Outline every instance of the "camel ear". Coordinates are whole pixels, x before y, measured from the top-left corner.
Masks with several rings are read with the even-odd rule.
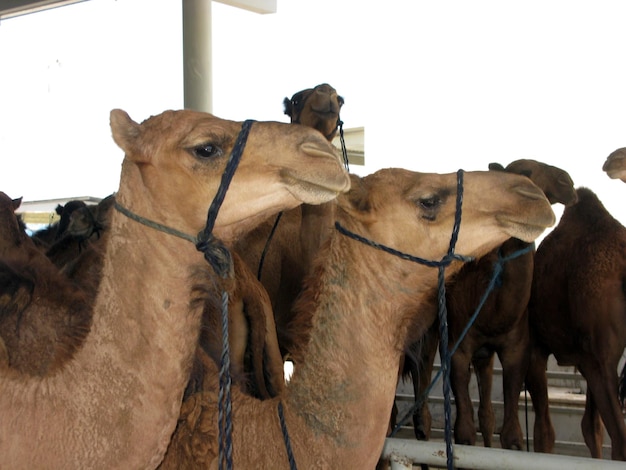
[[[120,109],[113,109],[110,114],[110,124],[114,141],[124,151],[127,156],[133,156],[133,160],[137,160],[137,156],[141,153],[135,151],[138,147],[138,140],[141,134],[140,125],[132,120],[126,112]]]
[[[497,163],[490,163],[488,167],[489,170],[492,171],[505,171],[505,169],[501,164]]]
[[[366,223],[372,220],[373,216],[371,213],[371,204],[370,195],[368,187],[364,184],[363,179],[356,175],[350,173],[351,185],[351,189],[347,193],[340,195],[337,199],[339,207],[354,217]]]
[[[20,206],[22,201],[22,197],[14,199],[12,199],[12,203],[13,209],[15,212]]]
[[[290,116],[291,118],[293,114],[293,110],[292,101],[287,97],[285,97],[283,102],[284,108],[284,114]]]

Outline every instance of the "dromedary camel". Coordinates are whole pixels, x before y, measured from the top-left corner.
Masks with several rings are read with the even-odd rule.
[[[553,450],[555,435],[549,415],[546,370],[548,355],[553,354],[560,365],[575,365],[587,381],[586,404],[581,426],[584,439],[593,457],[602,457],[602,420],[611,439],[611,455],[614,460],[626,460],[626,428],[618,396],[618,363],[626,345],[626,228],[610,215],[594,193],[589,188],[577,188],[578,202],[565,209],[558,225],[539,245],[535,258],[534,275],[529,308],[529,317],[531,332],[531,351],[530,364],[526,380],[535,411],[534,440],[534,451],[549,452]],[[622,385],[625,379],[622,371]]]
[[[56,267],[48,260],[39,247],[25,232],[24,227],[15,213],[22,199],[12,199],[0,191],[0,281],[0,340],[5,358],[0,362],[16,371],[33,375],[43,375],[54,372],[73,355],[82,342],[91,325],[90,299],[83,290],[63,276],[58,275]],[[44,291],[51,311],[60,311],[60,315],[50,314],[42,315],[38,309],[29,308]],[[38,286],[36,280],[47,272],[57,274],[45,278],[46,282]]]
[[[293,348],[289,327],[294,301],[301,291],[304,277],[311,271],[312,261],[319,248],[332,229],[335,201],[319,205],[305,204],[280,214],[280,219],[271,218],[237,242],[234,249],[257,275],[269,295],[274,313],[279,345],[283,356],[287,356]],[[285,114],[289,115],[292,123],[303,125],[317,129],[331,142],[337,132],[339,120],[339,113],[345,101],[329,84],[320,84],[313,88],[302,90],[294,94],[291,99],[284,98]]]
[[[474,410],[468,388],[471,375],[470,364],[473,364],[478,380],[480,398],[478,414],[480,427],[485,447],[491,447],[495,421],[491,398],[494,351],[498,356],[503,366],[504,416],[500,437],[502,448],[522,450],[523,437],[518,418],[518,400],[527,367],[528,335],[527,306],[531,288],[534,246],[516,238],[511,238],[481,258],[465,264],[447,286],[447,298],[449,341],[451,347],[456,344],[479,306],[492,281],[494,271],[499,265],[501,270],[491,292],[483,303],[479,314],[461,342],[451,360],[451,385],[455,396],[456,414],[454,434],[456,443],[474,445],[476,440],[476,429],[474,423]],[[543,191],[551,204],[561,203],[567,205],[576,201],[576,194],[571,177],[562,169],[530,159],[521,159],[510,163],[506,168],[496,162],[489,165],[490,170],[507,172],[527,176]],[[415,412],[414,421],[415,434],[418,439],[429,439],[431,419],[426,400],[421,401],[430,384],[439,335],[438,321],[433,311],[434,326],[429,328],[418,362],[407,356],[408,371],[412,378],[416,400],[423,405]]]
[[[602,170],[612,179],[619,179],[626,183],[626,148],[619,148],[610,154],[607,158],[603,165]]]
[[[297,365],[284,393],[278,398],[260,401],[233,390],[233,467],[238,468],[289,468],[285,439],[299,468],[374,468],[383,446],[397,381],[397,372],[408,334],[424,299],[429,299],[437,285],[438,270],[386,252],[390,249],[438,260],[447,253],[454,224],[457,175],[421,174],[399,169],[386,169],[361,179],[352,175],[352,191],[338,197],[337,225],[317,257],[314,270],[296,307],[297,316],[308,342],[294,353]],[[554,215],[543,193],[529,180],[518,175],[473,172],[465,174],[462,217],[456,250],[461,254],[478,256],[512,236],[531,241],[554,222]],[[192,396],[183,405],[181,421],[163,464],[164,468],[215,468],[218,454],[216,384],[212,391]],[[351,233],[373,240],[377,244],[374,248],[352,238]],[[446,278],[461,266],[453,261],[446,272]]]
[[[333,149],[318,133],[304,127],[275,123],[239,123],[192,111],[167,111],[137,125],[123,110],[111,111],[111,126],[115,142],[126,151],[102,269],[102,279],[93,309],[92,326],[83,344],[61,370],[43,378],[3,371],[0,385],[0,468],[153,468],[161,461],[179,416],[182,394],[187,380],[199,330],[205,290],[200,285],[211,271],[205,259],[214,252],[200,253],[192,241],[207,222],[207,210],[214,199],[233,147],[241,148],[247,129],[250,134],[239,164],[218,213],[211,235],[228,243],[276,211],[292,208],[302,202],[322,204],[348,188],[350,182]],[[38,271],[35,276],[53,276]]]
[[[316,86],[314,88],[301,90],[293,95],[291,99],[287,98],[284,99],[284,113],[290,117],[292,123],[302,124],[314,128],[322,133],[326,137],[328,141],[332,141],[336,134],[339,128],[340,120],[339,114],[344,102],[343,97],[339,96],[334,88],[328,84],[324,83]]]

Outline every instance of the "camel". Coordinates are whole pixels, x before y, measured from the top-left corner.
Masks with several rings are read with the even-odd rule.
[[[309,339],[293,352],[297,366],[282,395],[262,402],[233,389],[232,462],[235,468],[289,468],[289,450],[299,468],[374,468],[381,451],[395,394],[398,368],[412,324],[419,321],[419,306],[430,298],[437,287],[437,269],[410,261],[412,255],[394,256],[387,251],[392,250],[439,261],[448,251],[456,212],[457,175],[417,173],[401,169],[386,169],[362,178],[352,175],[351,191],[337,198],[336,228],[329,236],[316,258],[313,273],[307,280],[295,308],[302,337]],[[554,215],[543,193],[528,179],[517,175],[488,172],[469,172],[464,174],[462,219],[455,250],[464,255],[480,256],[513,235],[530,242],[554,221]],[[218,458],[216,389],[216,384],[211,390],[191,396],[183,405],[180,422],[161,468],[216,468]],[[444,273],[448,277],[460,268],[460,262],[453,260]],[[351,234],[371,240],[373,247]],[[287,436],[280,430],[284,424]]]
[[[50,246],[62,237],[65,233],[69,225],[71,216],[74,211],[86,207],[87,205],[84,201],[78,200],[67,201],[66,205],[57,205],[55,209],[56,214],[60,217],[59,220],[50,224],[46,227],[36,231],[32,236],[37,245],[42,247],[44,249]]]
[[[602,170],[612,179],[619,179],[626,183],[626,148],[619,148],[610,154],[607,158],[603,165]]]
[[[290,117],[292,123],[302,124],[314,128],[322,133],[328,141],[332,141],[336,135],[339,128],[340,121],[339,112],[345,101],[343,97],[339,96],[333,87],[325,83],[317,85],[313,88],[302,90],[294,94],[290,99],[286,97],[283,102],[284,106],[284,113]]]
[[[90,243],[96,243],[105,244],[102,236],[108,229],[110,222],[110,216],[116,199],[112,193],[97,204],[84,205],[73,210],[68,217],[66,226],[61,235],[46,249],[45,253],[59,268],[63,269],[70,264],[75,263],[77,259]],[[70,201],[66,206],[75,201]]]
[[[468,389],[471,373],[470,364],[473,364],[478,380],[480,398],[478,414],[479,424],[485,447],[491,447],[495,421],[491,395],[494,352],[498,354],[503,367],[504,415],[500,439],[502,448],[522,450],[524,441],[518,418],[518,399],[527,366],[528,338],[527,305],[531,287],[534,247],[528,243],[515,238],[510,238],[481,258],[466,264],[447,286],[447,305],[450,348],[458,341],[489,288],[495,267],[500,263],[502,268],[493,289],[482,306],[479,314],[451,359],[451,385],[455,397],[456,411],[454,434],[456,444],[475,445],[476,437],[473,406]],[[561,203],[568,206],[576,201],[576,194],[571,177],[562,169],[532,159],[521,159],[510,163],[506,168],[497,163],[489,164],[491,171],[504,171],[529,177],[544,193],[551,204]],[[430,434],[431,417],[424,395],[430,384],[439,335],[436,313],[432,312],[433,327],[429,328],[419,362],[407,357],[408,367],[413,383],[416,402],[422,402],[414,417],[414,431],[418,439],[427,440]]]
[[[2,364],[22,373],[39,376],[54,372],[73,355],[82,342],[91,324],[90,304],[88,296],[72,282],[57,273],[57,269],[40,250],[39,245],[26,234],[24,226],[15,212],[21,203],[21,199],[12,199],[4,193],[0,193],[0,290],[0,340],[4,356]],[[30,307],[43,292],[50,310],[60,310],[62,315],[46,315],[39,318],[40,312]],[[54,273],[46,278],[46,282],[38,286],[37,279],[43,277],[43,273]]]
[[[282,212],[277,219],[273,218],[266,221],[237,242],[234,249],[257,275],[270,296],[282,356],[287,358],[294,347],[289,329],[294,301],[302,289],[303,278],[311,271],[312,260],[332,228],[335,205],[334,200],[324,204],[316,205],[303,204],[292,210]],[[292,123],[308,126],[318,130],[324,134],[329,142],[335,137],[339,123],[339,113],[344,103],[343,99],[332,86],[324,83],[313,88],[302,90],[294,94],[291,99],[284,98],[285,114],[289,115]]]
[[[154,468],[161,461],[175,427],[198,336],[206,290],[200,283],[215,277],[204,257],[211,258],[215,252],[198,252],[195,235],[208,223],[207,210],[218,193],[225,167],[237,139],[239,150],[245,141],[245,132],[250,132],[234,176],[216,215],[210,236],[229,244],[256,224],[278,211],[292,208],[301,203],[323,203],[349,188],[349,179],[332,147],[316,132],[304,127],[271,122],[239,123],[188,110],[167,111],[137,124],[122,110],[111,111],[111,127],[114,140],[125,153],[102,266],[102,277],[92,309],[92,325],[80,349],[55,373],[42,378],[1,370],[0,388],[0,468]],[[47,284],[53,274],[38,270],[33,274],[46,282],[36,282],[35,289]]]
[[[593,458],[602,458],[602,422],[606,428],[611,439],[611,456],[613,460],[626,460],[626,428],[618,393],[617,365],[626,346],[626,291],[626,228],[611,216],[593,191],[580,186],[577,190],[578,202],[565,208],[559,223],[537,248],[529,310],[531,338],[530,363],[526,379],[527,387],[531,395],[535,413],[534,436],[534,450],[540,452],[552,452],[555,436],[549,413],[546,371],[548,356],[552,353],[560,365],[574,365],[587,381],[586,404],[581,426],[583,436]],[[620,388],[623,392],[626,379],[622,371]]]

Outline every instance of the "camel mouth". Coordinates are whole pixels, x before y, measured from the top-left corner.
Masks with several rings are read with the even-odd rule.
[[[298,165],[283,169],[280,174],[289,191],[298,199],[307,204],[319,204],[330,200],[350,189],[350,181],[349,174],[343,166],[340,156],[328,142],[307,141],[301,144],[299,150],[304,154],[298,161]]]
[[[335,117],[339,115],[339,111],[338,110],[333,108],[325,109],[318,109],[312,108],[312,111],[319,116],[325,118],[329,116]]]
[[[532,220],[521,220],[512,216],[497,216],[496,220],[508,235],[528,243],[532,242],[540,236],[545,230],[545,229],[554,225],[556,218],[550,206],[550,210],[537,215]]]

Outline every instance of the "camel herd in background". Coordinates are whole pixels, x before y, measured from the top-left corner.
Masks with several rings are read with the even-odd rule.
[[[0,468],[212,468],[227,463],[243,468],[375,468],[389,429],[397,382],[410,373],[418,399],[429,384],[439,336],[437,309],[438,266],[444,266],[450,347],[460,344],[451,358],[451,381],[456,403],[455,442],[475,445],[476,428],[467,388],[472,364],[480,385],[479,427],[486,446],[490,446],[495,426],[490,394],[495,353],[503,364],[506,415],[500,435],[502,448],[523,449],[523,438],[517,415],[517,399],[525,381],[535,408],[534,450],[551,453],[555,440],[547,402],[546,361],[552,353],[561,364],[576,365],[589,384],[582,433],[593,457],[601,457],[602,422],[611,437],[613,459],[626,461],[626,430],[622,413],[626,385],[620,385],[616,367],[626,345],[626,229],[610,215],[589,188],[577,188],[564,170],[529,159],[478,171],[437,174],[385,168],[363,178],[349,173],[331,142],[339,128],[343,98],[327,83],[295,94],[283,103],[292,123],[232,122],[194,111],[167,111],[137,124],[122,110],[111,111],[112,137],[125,154],[118,191],[92,207],[76,201],[59,208],[60,221],[30,236],[17,213],[21,201],[0,192]],[[612,153],[602,167],[609,177],[626,180],[626,150]],[[426,399],[414,417],[417,438],[428,438],[431,427]],[[550,204],[566,205],[559,224],[534,251],[533,241],[556,220]],[[464,337],[462,333],[489,287],[493,288]],[[295,363],[292,379],[284,383],[283,360]],[[223,415],[224,381],[232,414]],[[227,314],[227,337],[221,325]]]

